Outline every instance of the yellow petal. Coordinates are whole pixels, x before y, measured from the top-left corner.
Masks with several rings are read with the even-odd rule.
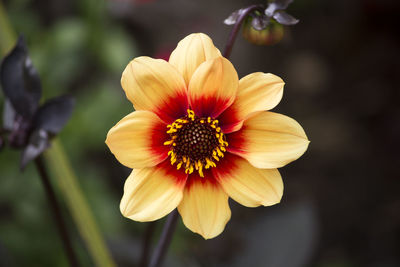
[[[147,111],[135,111],[126,116],[120,121],[108,132],[106,142],[110,150],[118,160],[122,164],[130,168],[141,168],[154,166],[166,159],[169,148],[163,144],[169,137],[166,133],[166,124],[159,119],[154,113]]]
[[[229,196],[237,202],[247,207],[268,206],[279,203],[282,197],[283,191],[283,183],[279,171],[276,169],[259,169],[253,166],[243,158],[227,153],[223,160],[219,163],[217,167],[212,169],[214,176]]]
[[[199,66],[193,75],[189,85],[189,99],[191,106],[195,113],[197,115],[201,117],[216,117],[232,104],[236,96],[238,85],[238,77],[236,71],[231,63],[226,59],[222,57],[219,57],[214,59],[206,61]]]
[[[202,33],[195,33],[189,35],[179,42],[175,50],[171,54],[169,62],[176,67],[183,76],[187,85],[188,85],[191,78],[193,74],[199,65],[205,61],[211,59],[221,56],[220,52],[214,45],[210,37]]]
[[[187,88],[184,79],[177,69],[167,62],[160,59],[155,59],[148,57],[138,57],[131,61],[125,69],[122,75],[121,84],[128,98],[133,103],[135,110],[147,110],[156,113],[161,119],[167,123],[171,123],[176,119],[185,115],[188,107],[187,92]]]
[[[218,117],[222,129],[226,133],[236,130],[241,127],[241,122],[247,118],[251,113],[259,111],[269,110],[275,107],[280,101],[282,97],[284,84],[283,80],[277,76],[270,73],[264,73],[258,72],[247,75],[241,79],[240,78],[237,96],[233,104]],[[237,124],[238,128],[233,127]]]
[[[198,176],[193,174],[189,176],[187,183],[184,190],[184,195],[182,200],[178,207],[178,210],[182,217],[184,225],[190,230],[203,236],[203,238],[208,239],[213,238],[220,234],[224,229],[231,216],[231,213],[228,202],[228,195],[223,190],[220,185],[216,182],[211,173],[207,171],[204,178]]]
[[[121,213],[128,218],[137,221],[152,221],[163,217],[176,208],[181,201],[183,194],[183,190],[187,177],[184,172],[175,170],[169,163],[168,161],[164,161],[163,163],[154,167],[139,169],[134,169],[126,181],[124,187],[124,193],[120,205]]]
[[[227,140],[229,144],[228,151],[243,157],[249,161],[254,166],[258,168],[264,168],[268,169],[281,167],[298,158],[305,152],[308,146],[309,142],[303,128],[294,120],[286,116],[276,113],[266,111],[258,114],[245,121],[241,130],[227,135]]]

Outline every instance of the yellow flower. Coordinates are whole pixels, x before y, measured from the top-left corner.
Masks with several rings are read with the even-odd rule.
[[[246,207],[267,206],[279,203],[283,192],[283,185],[281,177],[277,169],[298,158],[306,151],[309,142],[303,129],[296,121],[286,116],[268,111],[276,106],[281,100],[284,83],[282,79],[272,74],[259,72],[250,74],[239,80],[233,65],[219,51],[207,35],[199,33],[189,35],[181,41],[171,55],[169,62],[148,57],[139,57],[132,60],[122,74],[121,83],[126,95],[136,110],[119,121],[108,133],[106,143],[117,159],[124,165],[133,169],[125,184],[120,209],[124,216],[136,221],[151,221],[159,219],[171,212],[177,207],[186,227],[208,239],[220,234],[231,217],[231,213],[228,202],[229,197]]]

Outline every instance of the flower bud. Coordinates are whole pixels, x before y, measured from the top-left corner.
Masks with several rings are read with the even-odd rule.
[[[273,45],[279,42],[283,38],[284,32],[283,26],[272,19],[269,22],[267,27],[261,30],[257,30],[252,26],[254,18],[250,16],[245,20],[243,27],[243,32],[242,30],[243,37],[251,43],[258,45]]]

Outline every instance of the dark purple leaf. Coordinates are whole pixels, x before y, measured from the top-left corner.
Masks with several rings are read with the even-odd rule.
[[[33,160],[49,147],[50,143],[49,142],[49,137],[48,133],[44,130],[43,129],[39,129],[39,130],[34,131],[30,137],[29,142],[25,149],[22,151],[20,166],[21,170],[23,170],[29,162]]]
[[[275,12],[276,12],[277,8],[277,7],[274,3],[270,3],[272,4],[269,4],[267,8],[266,8],[264,12],[266,16],[271,17],[272,17]]]
[[[52,134],[57,134],[65,125],[70,117],[72,113],[75,102],[74,99],[68,96],[62,96],[48,100],[44,105],[40,107],[34,118],[33,125],[34,129],[43,129]]]
[[[283,25],[293,25],[298,23],[299,21],[299,20],[288,14],[284,11],[277,11],[273,16],[274,19],[279,23]]]
[[[290,4],[294,1],[292,0],[275,0],[274,3],[277,7],[277,9],[282,10],[286,9],[289,5]]]
[[[10,147],[18,149],[21,148],[25,147],[28,142],[30,130],[31,128],[31,124],[30,120],[26,119],[20,115],[19,114],[15,114],[11,130],[9,130],[8,140],[9,142]]]
[[[41,86],[40,79],[37,72],[34,68],[31,60],[28,55],[27,47],[22,36],[20,36],[16,45],[12,51],[6,56],[2,62],[0,70],[0,80],[3,91],[6,97],[8,98],[16,112],[26,118],[31,118],[37,109],[41,95]]]
[[[229,17],[224,20],[224,24],[229,25],[237,24],[236,23],[237,21],[244,11],[244,9],[240,9],[235,11],[229,16]]]
[[[10,102],[8,99],[5,99],[3,113],[3,128],[9,131],[11,131],[13,128],[14,123],[15,119],[15,111]]]
[[[265,14],[270,17],[272,17],[277,10],[285,10],[292,1],[293,3],[293,0],[277,0],[275,1],[270,3],[265,11]]]
[[[285,10],[292,1],[293,3],[293,0],[277,0],[275,1],[270,3],[265,11],[265,13],[268,17],[272,17],[276,11],[281,10]]]

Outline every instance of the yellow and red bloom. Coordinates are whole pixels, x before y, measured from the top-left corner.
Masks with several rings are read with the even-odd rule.
[[[220,234],[231,217],[231,213],[228,202],[229,197],[245,206],[251,207],[272,205],[280,202],[283,192],[283,185],[281,177],[277,169],[298,158],[306,151],[309,142],[303,129],[296,121],[286,116],[268,111],[276,106],[282,98],[284,82],[278,76],[259,72],[248,75],[239,80],[236,71],[230,62],[224,58],[207,35],[199,33],[190,35],[183,39],[172,53],[168,62],[163,60],[146,57],[139,57],[132,60],[122,74],[121,83],[126,95],[136,110],[119,121],[108,133],[106,143],[117,159],[124,165],[134,170],[126,181],[120,207],[122,213],[125,217],[138,221],[151,221],[159,219],[177,208],[186,227],[208,239]]]

